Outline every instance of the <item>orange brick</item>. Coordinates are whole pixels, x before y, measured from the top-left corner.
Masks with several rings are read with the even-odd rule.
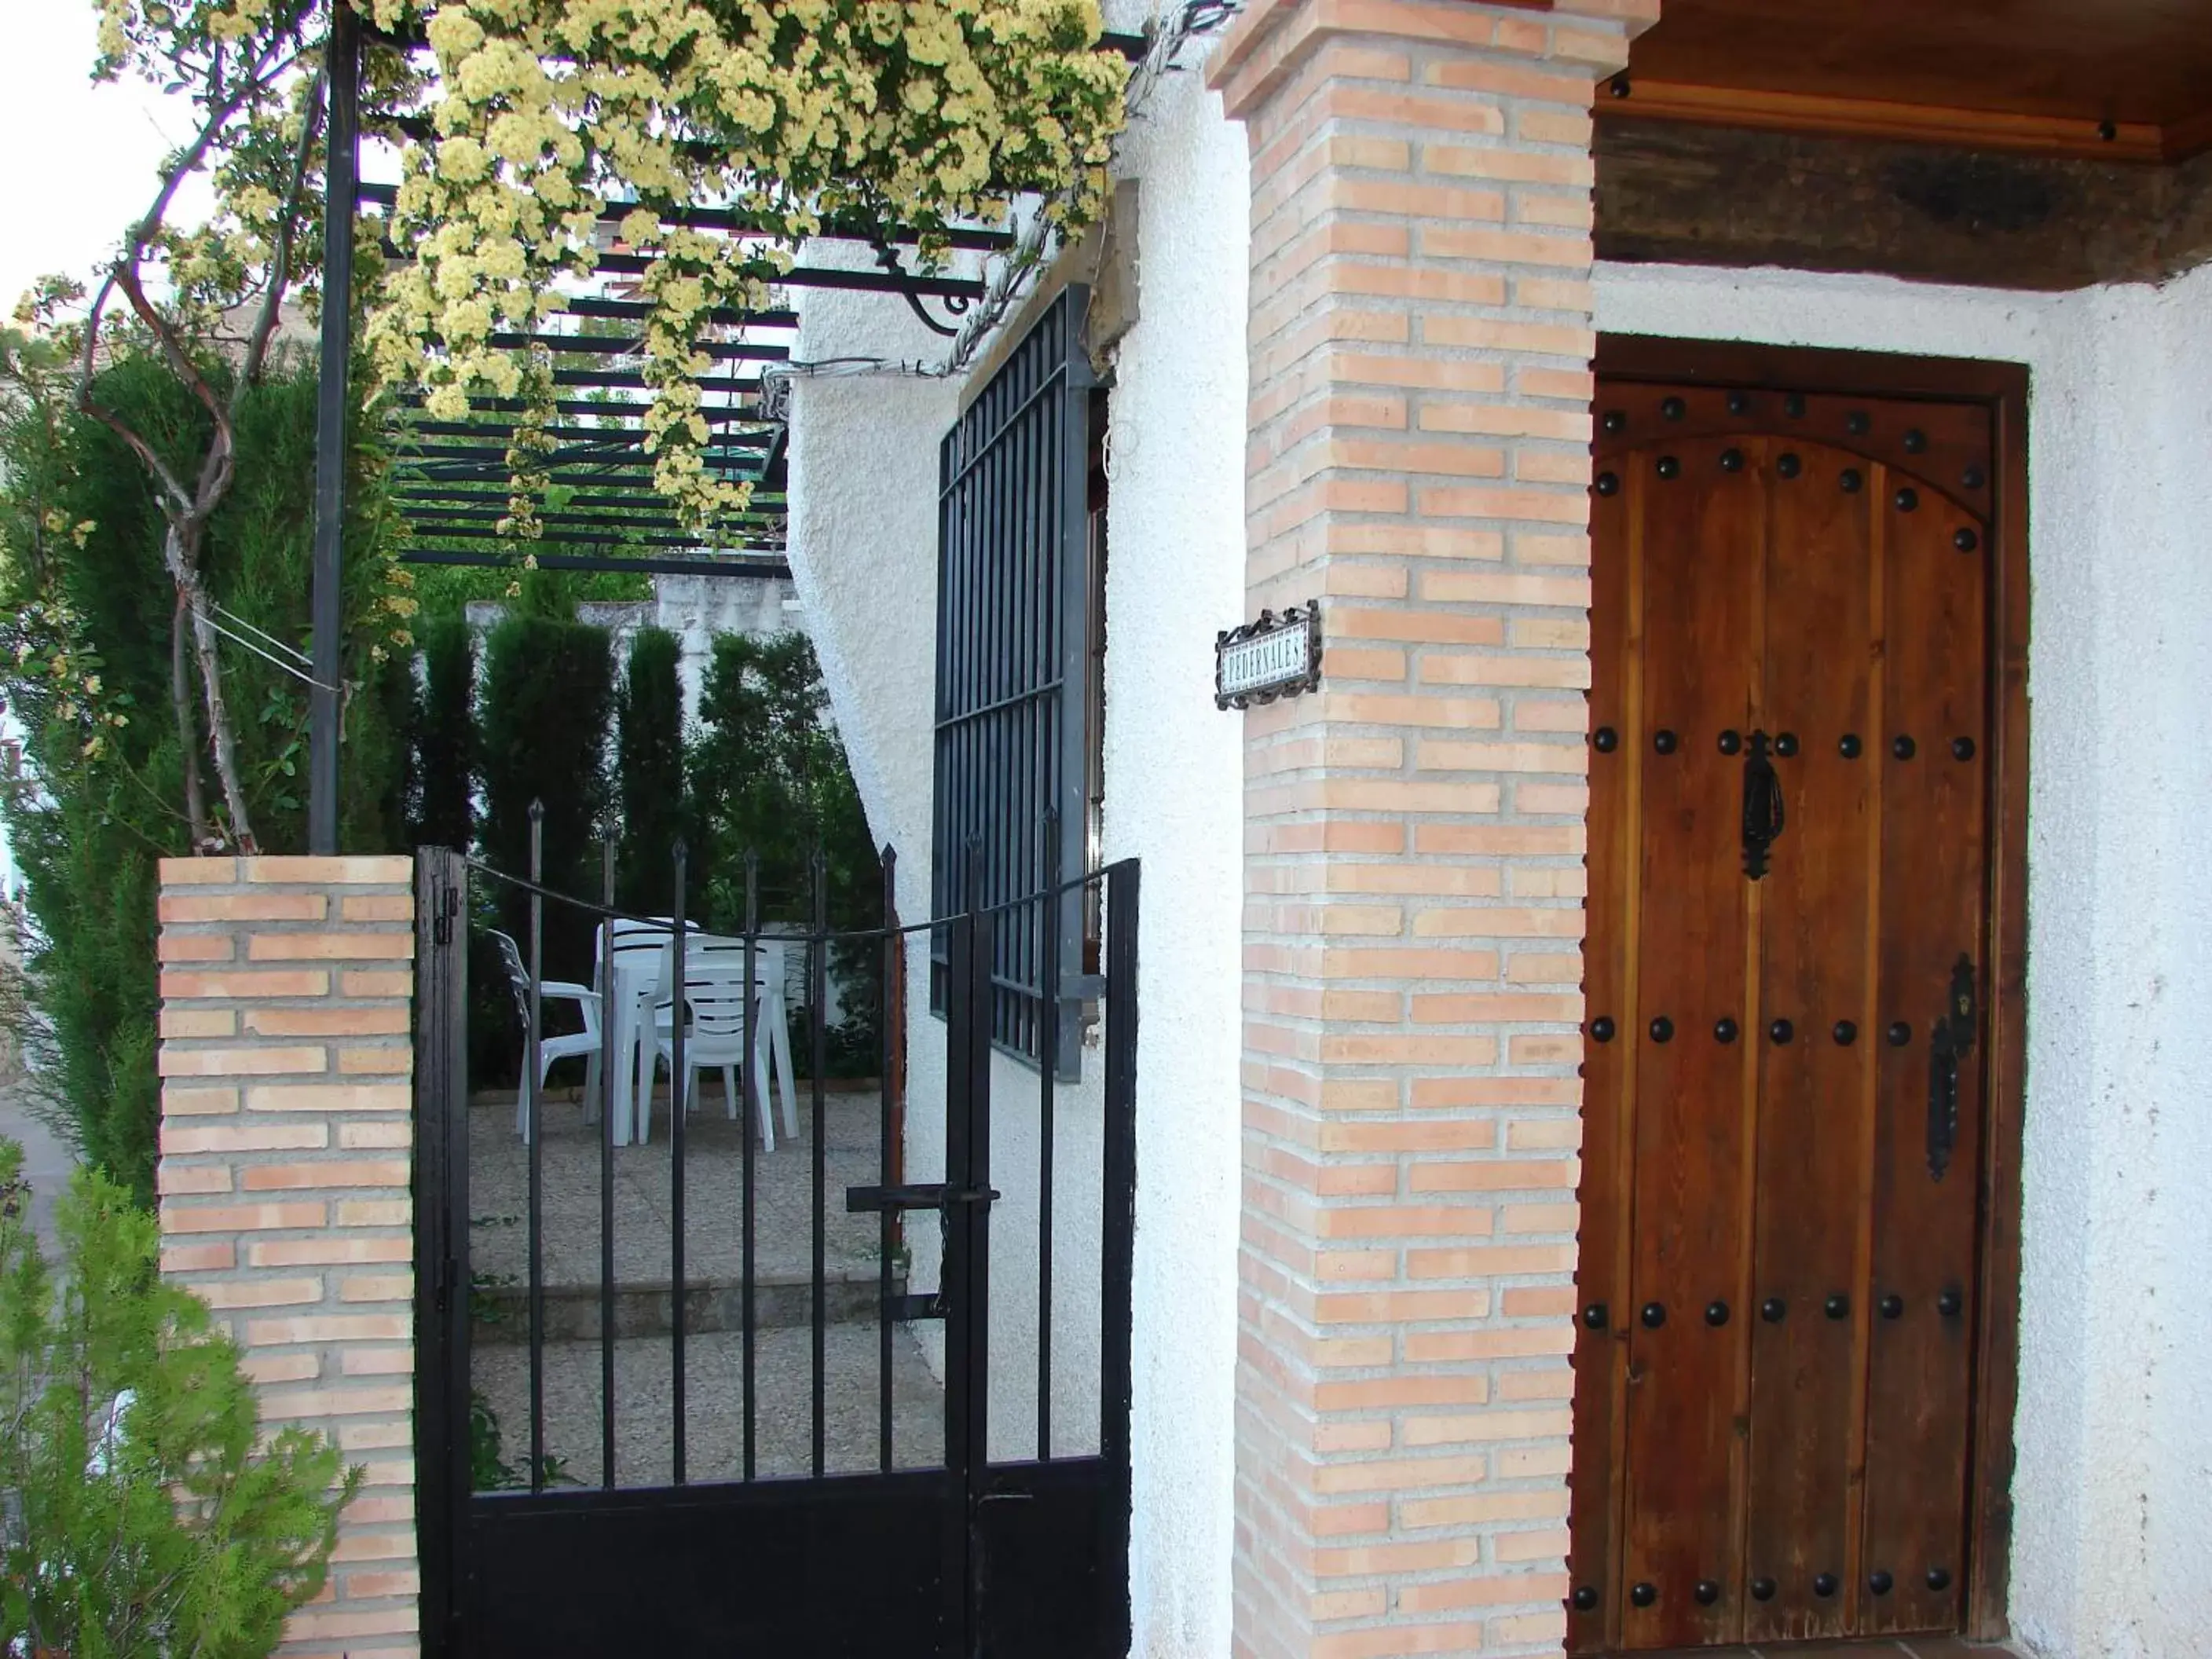
[[[327,1207],[319,1201],[224,1206],[163,1205],[160,1214],[164,1234],[317,1229],[327,1224]]]
[[[1465,1161],[1430,1160],[1417,1165],[1410,1171],[1409,1186],[1413,1192],[1540,1191],[1572,1187],[1578,1174],[1578,1164],[1572,1158],[1541,1159],[1481,1159]]]
[[[237,1017],[234,1011],[225,1009],[197,1010],[164,1007],[160,1013],[159,1035],[165,1039],[221,1038],[235,1035]]]
[[[411,1108],[411,1091],[405,1084],[332,1084],[265,1085],[249,1087],[246,1096],[246,1109],[254,1112],[405,1112]]]
[[[1470,1607],[1564,1599],[1570,1587],[1566,1575],[1468,1576],[1447,1581],[1409,1584],[1399,1588],[1396,1604],[1401,1610],[1420,1613],[1457,1610]]]
[[[409,1121],[374,1121],[340,1124],[338,1130],[338,1146],[349,1150],[389,1150],[410,1148],[413,1143],[413,1126]]]
[[[412,1071],[413,1049],[405,1044],[389,1044],[382,1046],[343,1047],[337,1050],[338,1072],[346,1075],[407,1074]]]
[[[320,1047],[264,1047],[182,1048],[165,1044],[159,1056],[159,1072],[161,1076],[241,1076],[319,1073],[328,1069],[327,1051]]]
[[[251,1165],[245,1170],[243,1185],[247,1191],[267,1191],[374,1187],[406,1187],[410,1178],[410,1165],[404,1161],[335,1158],[306,1163]]]
[[[164,1000],[238,1000],[319,997],[329,993],[329,974],[323,970],[205,971],[165,970],[161,975],[160,992]]]
[[[348,970],[340,975],[340,994],[350,998],[408,998],[413,994],[414,977],[410,970]]]
[[[257,1035],[270,1036],[359,1036],[407,1034],[410,1028],[408,1010],[402,1006],[297,1008],[287,1007],[256,1008],[246,1011],[246,1029]]]
[[[156,958],[160,963],[185,962],[227,962],[234,958],[234,942],[231,934],[218,933],[191,934],[163,930],[157,941]]]
[[[411,922],[414,918],[414,900],[410,895],[380,895],[360,896],[348,895],[341,899],[341,920],[347,922]]]
[[[264,1388],[273,1384],[317,1381],[321,1374],[321,1357],[311,1352],[281,1354],[248,1353],[240,1356],[240,1368],[256,1385]]]
[[[369,1228],[410,1226],[413,1220],[413,1206],[410,1199],[395,1200],[343,1200],[337,1204],[335,1222],[337,1226]]]
[[[412,1347],[348,1348],[342,1356],[342,1371],[344,1376],[412,1376],[415,1367],[415,1355]],[[402,1429],[386,1443],[411,1445],[411,1437]]]
[[[307,1278],[242,1280],[196,1286],[197,1292],[210,1307],[221,1310],[271,1307],[316,1303],[321,1300],[325,1288],[320,1278]]]
[[[322,1149],[327,1143],[328,1127],[321,1123],[248,1123],[238,1126],[179,1125],[164,1121],[161,1130],[160,1146],[165,1155]]]
[[[245,892],[222,895],[191,894],[162,894],[157,902],[158,919],[163,923],[282,921],[320,921],[327,913],[327,900],[321,893]]]
[[[411,932],[363,930],[341,933],[256,933],[249,939],[248,959],[257,962],[316,961],[408,958],[413,955],[414,937]]]
[[[163,1244],[160,1257],[160,1271],[166,1274],[210,1271],[228,1271],[235,1267],[235,1246],[228,1240],[187,1245]]]
[[[264,855],[240,860],[242,879],[255,884],[315,885],[410,885],[414,879],[414,860],[403,855],[317,857]]]
[[[313,1342],[391,1341],[404,1340],[411,1336],[412,1316],[375,1314],[368,1315],[313,1315],[248,1321],[246,1340],[248,1346],[258,1347]]]
[[[234,884],[239,879],[236,859],[187,857],[184,858],[164,858],[159,860],[159,879],[161,886]]]
[[[248,1245],[248,1265],[256,1267],[283,1267],[300,1266],[411,1262],[415,1249],[410,1238],[368,1238],[325,1237],[313,1239],[258,1241]]]
[[[161,1096],[162,1113],[165,1118],[174,1116],[234,1115],[240,1109],[240,1091],[234,1086],[190,1086],[175,1084],[164,1084]]]
[[[339,1298],[343,1303],[396,1301],[410,1300],[414,1292],[414,1278],[410,1273],[350,1274],[342,1276],[338,1281]]]
[[[409,1570],[392,1572],[349,1574],[345,1580],[345,1594],[349,1598],[368,1599],[384,1596],[414,1595],[419,1593],[421,1586],[419,1571]]]
[[[232,1190],[231,1170],[226,1165],[179,1164],[164,1158],[157,1169],[156,1191],[164,1194],[227,1194]]]
[[[1502,1277],[1555,1273],[1570,1274],[1576,1267],[1577,1251],[1573,1246],[1502,1246],[1408,1250],[1406,1272],[1413,1279]]]

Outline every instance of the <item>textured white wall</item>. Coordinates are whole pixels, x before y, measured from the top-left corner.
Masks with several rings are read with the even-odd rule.
[[[2022,1349],[2011,1607],[2017,1638],[2049,1659],[2198,1654],[2212,1641],[2212,1207],[2189,1194],[2212,1155],[2212,904],[2201,874],[2212,860],[2212,805],[2203,735],[2212,726],[2212,565],[2202,488],[2212,462],[2212,346],[2202,329],[2212,269],[2156,290],[2130,286],[2053,297],[1920,286],[1878,278],[1606,265],[1597,274],[1601,330],[2026,362],[2031,368],[2030,957]]]
[[[1116,176],[1140,178],[1141,319],[1119,344],[1111,395],[1104,855],[1144,864],[1133,1396],[1133,1652],[1150,1659],[1211,1659],[1229,1650],[1238,1105],[1241,722],[1212,707],[1212,635],[1243,617],[1247,184],[1246,141],[1204,88],[1193,52],[1191,71],[1168,77],[1126,141]],[[875,834],[900,848],[902,908],[910,922],[928,915],[937,442],[956,416],[959,390],[943,382],[873,377],[799,381],[793,420],[791,548],[794,579]],[[994,1066],[993,1275],[994,1455],[1028,1455],[1036,1300],[1035,1076],[1003,1060]],[[1076,1269],[1096,1249],[1096,1055],[1081,1087],[1059,1095],[1054,1336],[1060,1448],[1095,1419],[1084,1371],[1096,1362],[1084,1318],[1096,1292]],[[944,344],[920,332],[896,299],[802,292],[800,358],[869,354],[934,362]],[[910,985],[908,1156],[911,1179],[941,1170],[942,1027],[927,1016],[927,977],[917,948]],[[1136,8],[1120,6],[1115,27],[1140,24]]]
[[[1213,633],[1243,618],[1248,170],[1246,140],[1194,70],[1168,77],[1126,143],[1127,160],[1141,177],[1141,320],[1121,343],[1109,411],[1110,550],[1108,599],[1106,855],[1144,860],[1135,1310],[1133,1652],[1143,1656],[1224,1656],[1230,1650],[1235,1304],[1240,1132],[1242,718],[1212,706]]]

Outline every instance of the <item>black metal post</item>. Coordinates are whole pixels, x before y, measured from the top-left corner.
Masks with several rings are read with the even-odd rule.
[[[687,1101],[686,1022],[688,1002],[685,900],[688,852],[681,838],[673,848],[672,1032],[671,1189],[672,1241],[672,1484],[682,1486],[686,1481],[685,1331],[685,1121]]]
[[[343,616],[341,570],[347,460],[348,380],[351,351],[353,246],[358,175],[360,53],[359,18],[349,3],[332,4],[325,63],[328,106],[323,301],[320,338],[313,559],[308,840],[311,854],[327,856],[337,854]]]
[[[811,860],[813,939],[810,942],[809,1017],[812,1194],[811,1413],[811,1469],[817,1479],[825,1473],[826,1273],[826,1131],[825,1111],[827,959],[829,945],[825,861],[818,846]]]
[[[600,1322],[602,1389],[602,1486],[611,1491],[615,1486],[617,1447],[615,1392],[614,1234],[613,1156],[615,1127],[612,1118],[617,1051],[613,1041],[617,1000],[612,928],[616,896],[616,845],[611,834],[602,842],[602,912],[599,927],[599,953],[598,980],[600,996]]]
[[[1037,1013],[1039,1044],[1039,1267],[1037,1352],[1036,1458],[1043,1462],[1051,1457],[1054,1188],[1055,1175],[1055,1083],[1060,1058],[1060,962],[1061,893],[1057,810],[1048,810],[1043,816],[1044,874],[1041,900],[1042,955]]]
[[[523,1077],[518,1083],[526,1105],[523,1119],[528,1138],[527,1234],[530,1362],[530,1490],[542,1492],[544,1465],[544,1293],[543,1263],[543,1145],[540,1091],[542,1018],[543,843],[544,805],[534,799],[528,810],[530,830],[530,874],[527,1026]]]
[[[882,850],[882,938],[878,960],[879,1182],[890,1187],[897,1178],[893,1147],[895,1109],[892,1011],[898,960],[896,848],[887,843]],[[878,1358],[879,1362],[879,1468],[888,1473],[894,1462],[893,1323],[891,1315],[894,1254],[903,1218],[895,1207],[886,1204],[879,1212]]]
[[[1109,1501],[1101,1506],[1102,1560],[1125,1562],[1128,1547],[1131,1476],[1129,1415],[1132,1390],[1132,1291],[1137,1146],[1135,1126],[1139,1018],[1139,866],[1133,860],[1115,864],[1105,872],[1106,894],[1103,1170],[1101,1364],[1102,1401],[1100,1450],[1115,1487]],[[1127,1646],[1130,1618],[1126,1583],[1109,1583],[1105,1574],[1100,1586],[1107,1650],[1119,1652]]]
[[[763,1109],[774,1109],[755,1061],[763,1036],[759,1028],[756,977],[760,945],[758,904],[758,854],[750,848],[745,854],[744,944],[745,963],[744,1017],[744,1046],[741,1203],[742,1251],[741,1287],[742,1313],[743,1474],[747,1481],[756,1476],[756,1262],[755,1203],[756,1164],[753,1138]],[[785,1079],[786,1089],[794,1087],[792,1079]]]

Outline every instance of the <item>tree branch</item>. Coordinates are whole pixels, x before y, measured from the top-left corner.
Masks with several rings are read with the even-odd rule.
[[[280,318],[282,301],[289,287],[295,222],[303,191],[310,156],[322,123],[328,80],[327,68],[316,73],[311,86],[300,142],[295,153],[285,196],[278,210],[270,274],[258,315],[248,335],[243,362],[231,398],[234,416],[240,406],[247,387],[258,381],[270,341]],[[350,304],[350,295],[341,296],[340,302]]]

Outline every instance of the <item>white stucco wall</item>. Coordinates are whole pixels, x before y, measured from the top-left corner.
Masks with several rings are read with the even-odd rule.
[[[1785,272],[1601,265],[1596,283],[1601,330],[2020,361],[2031,368],[2030,941],[2021,1367],[2010,1607],[2017,1640],[2050,1659],[2193,1655],[2212,1644],[2212,1210],[2193,1184],[2211,1164],[2212,903],[2201,873],[2212,861],[2212,771],[2203,759],[2212,715],[2212,525],[2201,502],[2212,459],[2212,345],[2204,325],[2212,269],[2158,289],[2126,286],[2067,295],[2018,295]]]
[[[1212,635],[1243,615],[1245,276],[1249,202],[1245,140],[1206,88],[1194,70],[1168,77],[1125,143],[1116,176],[1139,179],[1140,319],[1117,346],[1109,409],[1110,545],[1107,609],[1104,858],[1138,857],[1144,869],[1133,1406],[1132,1650],[1158,1659],[1212,1658],[1229,1651],[1238,1119],[1239,932],[1242,816],[1239,721],[1212,707]],[[928,915],[938,441],[957,415],[960,388],[942,381],[873,376],[800,380],[792,422],[790,544],[794,580],[875,834],[899,848],[901,908],[908,922]],[[994,1069],[993,1266],[994,1455],[1028,1455],[1034,1376],[1036,1080],[1003,1060]],[[1080,1087],[1059,1092],[1055,1317],[1057,1447],[1094,1435],[1092,1287],[1075,1269],[1097,1249],[1096,1055]],[[799,358],[866,355],[933,362],[945,353],[893,298],[802,292]],[[926,957],[917,940],[909,985],[908,1176],[926,1180],[941,1170],[942,1027],[927,1014]],[[1139,8],[1113,7],[1114,27],[1139,25]],[[928,1283],[928,1240],[917,1237],[917,1273]]]

